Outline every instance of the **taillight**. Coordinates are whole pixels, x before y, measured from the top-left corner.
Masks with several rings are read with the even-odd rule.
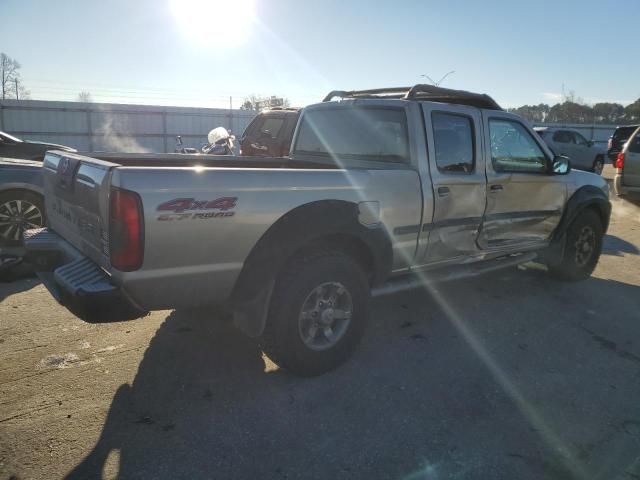
[[[133,271],[138,269],[142,266],[144,251],[144,232],[142,207],[140,198],[136,193],[126,190],[112,189],[110,200],[109,229],[110,261],[113,267],[122,271]]]
[[[618,153],[615,164],[615,168],[618,169],[623,169],[624,165],[625,158],[625,154],[623,152],[619,152],[621,153]]]

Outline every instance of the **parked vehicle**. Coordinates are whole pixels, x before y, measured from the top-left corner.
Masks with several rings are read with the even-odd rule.
[[[35,141],[23,140],[4,132],[0,132],[0,158],[15,158],[42,161],[47,150],[57,149],[61,151],[76,152],[77,150],[66,146],[49,143]]]
[[[605,163],[605,149],[594,142],[586,140],[579,132],[568,129],[552,127],[536,127],[535,131],[542,137],[554,154],[566,156],[570,159],[572,168],[575,168],[601,174]]]
[[[616,194],[620,196],[640,194],[640,127],[636,129],[624,146],[623,150],[618,154],[614,165],[616,169],[616,174],[614,178],[614,185]]]
[[[106,161],[62,152],[48,152],[44,166],[45,201],[50,229],[25,232],[25,246],[50,291],[73,311],[90,320],[92,309],[119,306],[132,317],[148,310],[193,307],[199,305],[224,305],[232,312],[235,325],[249,335],[259,337],[263,349],[277,364],[301,375],[316,375],[339,366],[351,354],[367,323],[370,288],[412,273],[422,280],[451,279],[516,265],[538,258],[555,276],[568,280],[587,279],[597,264],[610,214],[607,183],[599,176],[571,170],[566,157],[555,157],[523,119],[502,109],[486,95],[422,85],[416,87],[330,93],[323,103],[305,107],[300,116],[289,158],[215,157],[205,166],[195,157],[180,156],[172,161],[124,155]]]
[[[22,234],[25,229],[43,227],[46,223],[42,182],[42,163],[38,161],[0,158],[0,247],[15,246],[22,242]]]
[[[608,141],[608,157],[614,165],[618,155],[622,150],[627,141],[640,125],[626,125],[617,127],[616,129]]]
[[[275,108],[270,110],[262,112],[255,117],[245,130],[240,142],[241,146],[241,156],[288,157],[293,134],[300,114],[300,110],[296,108]]]

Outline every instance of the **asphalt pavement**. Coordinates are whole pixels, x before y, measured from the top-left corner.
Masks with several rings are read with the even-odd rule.
[[[35,277],[0,284],[0,478],[229,478],[498,479],[640,479],[640,204],[617,200],[601,260],[591,280],[568,284],[552,280],[536,267],[503,270],[487,276],[375,298],[368,332],[351,361],[335,371],[313,379],[301,379],[280,370],[262,355],[255,340],[244,337],[210,311],[161,311],[136,321],[107,324],[86,324],[57,304]]]

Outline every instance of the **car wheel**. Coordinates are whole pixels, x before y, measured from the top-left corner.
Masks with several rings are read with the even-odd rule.
[[[567,232],[564,254],[561,262],[557,265],[549,266],[549,270],[552,275],[563,280],[574,281],[584,280],[590,276],[595,268],[601,253],[604,230],[600,217],[594,210],[586,209],[572,223]]]
[[[0,194],[0,245],[13,246],[21,244],[24,230],[43,227],[46,222],[44,204],[42,197],[34,193],[20,190],[12,190]]]
[[[270,305],[266,328],[261,340],[262,349],[272,361],[281,367],[301,376],[315,376],[334,369],[343,363],[353,352],[363,333],[368,314],[370,292],[367,278],[362,268],[352,257],[340,252],[323,251],[302,255],[297,255],[278,277]]]
[[[601,175],[604,167],[604,159],[602,156],[598,156],[594,161],[592,169],[593,172],[599,175]]]

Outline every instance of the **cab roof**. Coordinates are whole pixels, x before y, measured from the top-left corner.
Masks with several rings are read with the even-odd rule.
[[[472,106],[483,109],[498,110],[503,110],[495,100],[488,95],[461,90],[448,89],[431,85],[422,84],[418,84],[411,87],[394,87],[365,90],[354,90],[350,91],[338,90],[331,91],[322,101],[327,103],[337,97],[345,99],[398,99],[412,101],[431,101]]]

